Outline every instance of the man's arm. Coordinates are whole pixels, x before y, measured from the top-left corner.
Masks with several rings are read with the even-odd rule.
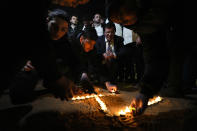
[[[64,76],[59,72],[58,72],[55,55],[55,52],[51,45],[49,44],[49,40],[47,39],[43,39],[43,41],[41,41],[40,46],[36,45],[34,47],[32,50],[31,60],[33,65],[37,71],[40,76],[40,77],[44,79],[44,86],[46,86],[48,88],[52,89],[52,93],[54,93],[55,97],[58,97],[63,100],[65,99],[68,100],[68,98],[72,97],[73,94],[72,89],[73,85],[74,87],[74,83],[70,80]]]

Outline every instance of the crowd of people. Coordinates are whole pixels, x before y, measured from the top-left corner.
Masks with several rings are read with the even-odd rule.
[[[108,46],[106,38],[110,36],[108,34],[105,30],[105,25],[110,22],[114,24],[112,25],[114,29],[111,37],[108,41],[114,41],[113,39],[115,39],[115,49],[116,48],[113,52],[118,54],[121,47],[122,53],[122,55],[124,51],[125,56],[120,59],[123,61],[119,61],[119,64],[112,64],[113,66],[117,65],[120,66],[116,69],[117,71],[116,75],[112,75],[119,78],[115,81],[122,82],[126,82],[135,84],[136,83],[141,79],[143,75],[144,67],[142,52],[142,46],[143,46],[139,35],[135,32],[117,23],[108,20],[108,18],[104,18],[98,13],[96,13],[92,18],[82,17],[82,21],[80,25],[77,15],[73,15],[70,17],[70,21],[68,33],[68,38],[72,44],[72,40],[77,38],[76,37],[80,31],[84,31],[87,28],[91,28],[95,29],[98,37],[97,44],[95,45],[97,49],[97,53],[104,54],[105,51],[106,53],[107,46]],[[106,43],[106,49],[102,48],[104,47]],[[109,72],[106,74],[114,74]],[[102,36],[102,41],[101,39]]]
[[[93,93],[94,89],[93,85],[95,81],[102,84],[109,92],[116,92],[118,88],[117,86],[117,82],[123,82],[124,77],[126,73],[123,73],[126,71],[128,76],[127,77],[127,82],[134,83],[135,75],[134,71],[134,66],[135,62],[131,61],[135,54],[134,50],[137,49],[137,44],[141,44],[141,42],[134,42],[124,45],[124,38],[120,36],[115,35],[116,31],[116,27],[114,23],[110,21],[103,23],[101,21],[101,14],[95,14],[93,18],[93,22],[88,21],[82,23],[88,23],[81,26],[78,23],[78,17],[74,15],[70,17],[68,16],[67,12],[59,9],[54,10],[49,12],[47,19],[46,17],[47,24],[46,22],[48,33],[47,40],[49,47],[51,58],[53,58],[55,62],[53,66],[57,68],[57,74],[61,75],[60,79],[66,79],[70,89],[67,98],[73,95],[73,87],[77,84],[81,85],[83,90],[86,92]],[[35,86],[42,77],[34,66],[34,62],[30,59],[28,59],[22,70],[19,71],[10,86],[10,95],[14,103],[32,100],[36,97],[34,90]],[[44,78],[43,84],[45,87],[50,89],[51,87],[50,81]],[[137,76],[139,81],[142,76],[142,70]],[[55,96],[57,94],[55,90]],[[127,67],[127,70],[124,69]]]
[[[40,20],[45,22],[37,24],[42,28],[39,29],[40,33],[35,40],[31,41],[30,45],[34,46],[30,55],[27,59],[22,59],[22,65],[20,70],[12,67],[11,63],[6,69],[10,67],[10,74],[16,74],[13,79],[9,79],[11,75],[7,78],[5,82],[9,83],[10,95],[12,102],[16,104],[30,101],[34,99],[37,95],[34,90],[37,83],[42,78],[44,87],[48,88],[55,96],[64,99],[68,99],[72,97],[75,92],[73,92],[75,85],[79,83],[84,91],[90,93],[94,92],[94,81],[96,80],[103,84],[106,89],[110,92],[115,92],[121,87],[117,87],[117,82],[121,82],[138,83],[140,90],[134,101],[130,104],[135,107],[140,114],[146,109],[148,99],[158,92],[164,84],[168,88],[172,89],[170,96],[182,96],[182,90],[180,86],[180,81],[183,80],[184,84],[184,89],[190,89],[196,86],[195,84],[196,76],[195,64],[196,64],[194,55],[196,46],[192,46],[193,48],[192,52],[187,52],[187,54],[182,54],[182,48],[176,49],[177,40],[177,30],[176,26],[172,26],[171,30],[166,31],[158,29],[149,34],[143,33],[138,33],[125,27],[123,22],[121,25],[109,19],[104,19],[101,15],[97,13],[92,18],[83,17],[80,25],[78,16],[74,15],[69,16],[65,11],[58,9],[50,10],[47,17],[41,14]],[[35,45],[31,44],[34,42],[40,43]],[[116,5],[114,5],[114,9],[117,10]],[[35,41],[39,39],[41,43]],[[15,59],[17,64],[19,59]],[[44,30],[46,26],[48,30]],[[31,37],[30,34],[27,38]]]

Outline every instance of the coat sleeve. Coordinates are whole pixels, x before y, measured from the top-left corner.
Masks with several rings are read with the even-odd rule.
[[[102,55],[104,52],[102,48],[102,44],[103,44],[100,36],[97,40],[94,48],[95,48],[97,54]]]
[[[48,43],[49,41],[45,39],[45,40],[42,41],[41,45],[37,46],[39,45],[34,46],[33,50],[32,48],[32,53],[31,57],[32,63],[35,67],[41,77],[46,80],[51,81],[55,81],[61,77],[61,76],[60,72],[58,72],[54,49],[50,43]]]

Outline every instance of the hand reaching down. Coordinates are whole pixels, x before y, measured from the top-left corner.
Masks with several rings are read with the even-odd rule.
[[[134,110],[133,111],[133,115],[140,115],[144,112],[147,107],[148,101],[150,99],[143,94],[139,93],[131,102],[131,107],[136,109]]]
[[[113,84],[109,83],[111,82],[106,82],[105,84],[108,91],[112,93],[117,91],[117,86]]]
[[[32,64],[30,60],[28,60],[26,64],[23,68],[24,71],[28,71],[27,72],[32,70],[35,69],[33,65],[32,67]]]

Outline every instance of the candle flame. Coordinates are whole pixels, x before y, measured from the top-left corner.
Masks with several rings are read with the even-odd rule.
[[[128,107],[128,105],[124,110],[120,110],[118,114],[121,115],[126,115],[127,113],[131,113],[133,109],[134,110],[136,109],[132,107]]]
[[[125,113],[131,112],[131,111],[128,106],[127,108],[126,106]]]
[[[126,112],[122,110],[119,112],[119,115],[126,115]]]
[[[156,97],[155,97],[151,99],[149,99],[148,104],[148,106],[155,104],[161,101],[162,101],[163,98],[159,96],[158,96]]]
[[[91,97],[90,96],[86,96],[87,99]]]
[[[128,113],[133,113],[131,112],[137,110],[135,108],[130,106],[130,107],[127,106],[123,111],[123,109],[119,111],[119,113],[117,114],[122,115],[126,115]],[[159,96],[155,97],[151,99],[150,98],[147,105],[149,106],[157,103],[163,100],[163,98]]]

